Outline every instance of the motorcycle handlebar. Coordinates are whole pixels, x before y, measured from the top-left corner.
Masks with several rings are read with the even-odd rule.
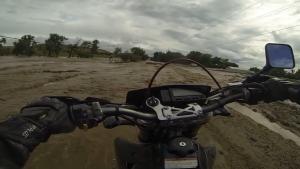
[[[102,122],[106,118],[113,116],[126,116],[138,119],[145,120],[158,120],[158,118],[156,114],[154,114],[146,113],[126,108],[121,107],[118,105],[108,105],[101,107],[99,103],[97,102],[94,102],[90,103],[81,103],[83,104],[74,105],[70,108],[71,110],[71,117],[74,123],[81,128],[91,128],[98,125],[98,123]],[[246,95],[243,93],[237,93],[239,94],[234,94],[221,99],[214,103],[209,105],[205,106],[202,107],[202,111],[203,113],[207,113],[212,111],[223,106],[228,103],[235,101],[244,97]]]
[[[219,100],[215,103],[205,106],[202,107],[202,111],[205,113],[206,113],[210,112],[227,104],[235,101],[244,97],[244,93],[237,93],[239,94],[235,94]]]
[[[125,108],[117,107],[103,107],[102,109],[104,117],[105,116],[113,116],[124,115],[144,120],[156,120],[157,118],[158,117],[154,114],[145,113],[129,109]],[[212,104],[205,106],[202,107],[202,111],[203,113],[207,113],[212,111],[225,105],[231,102],[235,101],[244,97],[244,93],[239,93],[226,97],[227,98],[223,98]]]
[[[103,112],[104,116],[113,116],[124,115],[129,116],[135,118],[146,120],[153,120],[157,119],[157,116],[154,114],[145,113],[129,109],[119,107],[115,106],[116,107],[105,107],[101,108]]]

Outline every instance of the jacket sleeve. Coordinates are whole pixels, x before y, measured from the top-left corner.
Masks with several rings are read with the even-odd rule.
[[[0,138],[0,169],[21,169],[29,156],[29,151],[22,145],[12,142],[4,140]]]

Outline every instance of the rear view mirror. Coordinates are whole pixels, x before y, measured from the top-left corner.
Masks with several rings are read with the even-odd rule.
[[[295,67],[295,63],[293,51],[290,45],[286,44],[282,44],[268,43],[267,45],[266,43],[265,49],[267,64],[266,66],[270,68],[276,68],[291,69]]]

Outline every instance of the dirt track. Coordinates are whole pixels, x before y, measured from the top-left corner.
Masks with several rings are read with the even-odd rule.
[[[124,102],[127,90],[145,87],[150,77],[158,65],[139,63],[108,64],[106,60],[100,59],[65,59],[61,58],[55,59],[43,58],[17,59],[9,57],[4,57],[0,59],[0,97],[1,119],[18,110],[21,106],[33,99],[45,95],[68,95],[83,98],[89,96],[103,97],[116,102]],[[205,145],[216,145],[218,150],[217,158],[215,166],[216,169],[228,169],[232,168],[241,169],[264,169],[296,169],[300,168],[300,149],[296,144],[291,141],[283,139],[281,136],[272,132],[248,118],[238,113],[233,112],[233,117],[226,118],[222,117],[217,117],[213,119],[199,131],[198,137],[199,141]],[[105,169],[115,168],[115,162],[113,156],[113,139],[118,136],[127,138],[130,140],[136,140],[135,136],[137,130],[130,127],[121,127],[110,130],[99,127],[85,132],[79,131],[69,134],[52,136],[47,143],[41,144],[33,153],[26,167],[28,169],[50,169],[54,168],[63,169],[84,169],[82,168],[94,169],[98,168]],[[214,84],[206,75],[197,73],[190,73],[186,68],[184,69],[179,66],[172,66],[161,73],[156,82],[167,84],[168,83],[193,83]],[[217,71],[213,73],[224,83],[240,77],[241,75]]]

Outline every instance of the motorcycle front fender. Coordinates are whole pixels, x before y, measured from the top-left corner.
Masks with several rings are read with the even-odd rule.
[[[162,166],[162,154],[160,151],[159,145],[142,143],[132,143],[126,140],[120,138],[116,138],[114,143],[115,145],[115,154],[119,169],[163,169]]]

